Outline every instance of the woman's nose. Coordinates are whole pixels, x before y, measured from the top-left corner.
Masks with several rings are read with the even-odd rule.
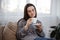
[[[35,12],[31,11],[32,14]]]

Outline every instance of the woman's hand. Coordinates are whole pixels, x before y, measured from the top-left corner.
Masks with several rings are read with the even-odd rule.
[[[32,22],[32,18],[29,18],[27,21],[26,25],[25,26],[25,30],[27,30]]]
[[[43,31],[42,30],[42,24],[41,23],[37,23],[36,26],[39,32]]]
[[[30,18],[27,20],[27,24],[26,25],[30,26],[30,25],[32,22],[32,18]]]

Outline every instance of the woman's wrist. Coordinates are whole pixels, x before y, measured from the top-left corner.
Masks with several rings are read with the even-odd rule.
[[[25,25],[24,29],[27,30],[28,30],[28,25]]]
[[[28,24],[24,25],[28,27],[29,25]]]

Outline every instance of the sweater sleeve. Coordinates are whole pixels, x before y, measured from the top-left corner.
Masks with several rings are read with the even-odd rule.
[[[36,32],[39,37],[45,37],[45,35],[43,31],[39,32],[38,31],[37,29]]]
[[[19,21],[17,25],[18,25],[17,34],[17,39],[20,40],[22,39],[20,38],[24,38],[27,34],[27,31],[24,30],[24,25],[25,27],[24,22],[25,21]]]
[[[36,28],[36,31],[37,35],[41,37],[45,37],[45,35],[42,28],[42,31],[40,33]],[[37,23],[41,23],[42,25],[41,21],[37,20]]]

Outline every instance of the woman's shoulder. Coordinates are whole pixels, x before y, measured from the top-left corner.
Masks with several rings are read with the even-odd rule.
[[[25,21],[24,18],[22,18],[18,20],[17,24],[20,22],[24,22]]]
[[[25,19],[23,18],[22,18],[17,21],[23,21]]]

